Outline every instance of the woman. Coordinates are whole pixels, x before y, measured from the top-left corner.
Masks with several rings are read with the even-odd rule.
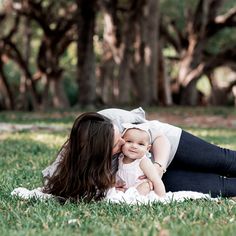
[[[98,200],[104,197],[105,191],[109,188],[113,186],[115,180],[112,171],[112,151],[114,136],[114,128],[112,122],[107,118],[97,113],[84,113],[75,120],[69,138],[62,148],[59,157],[51,170],[53,175],[47,177],[43,191],[66,199],[79,200],[84,199],[88,201],[93,199]]]
[[[119,109],[109,109],[103,110],[97,113],[86,113],[79,117],[75,122],[68,142],[64,145],[62,150],[54,163],[43,171],[43,176],[48,180],[45,188],[45,192],[50,193],[67,198],[79,199],[83,198],[87,200],[102,198],[106,194],[106,189],[114,185],[114,176],[117,165],[117,157],[124,142],[120,135],[123,130],[122,123],[138,123],[149,122],[149,128],[151,126],[152,150],[156,168],[160,176],[163,176],[163,181],[167,191],[174,191],[187,190],[196,191],[204,193],[211,193],[212,197],[221,196],[225,197],[236,196],[236,151],[221,148],[200,139],[188,133],[177,127],[157,121],[146,121],[145,114],[141,107],[130,112]],[[93,126],[85,125],[87,122],[94,122]],[[77,135],[71,135],[74,129]],[[85,150],[80,147],[86,145]],[[104,129],[107,124],[106,133]],[[90,141],[93,137],[94,143]],[[95,132],[98,128],[100,132]],[[99,156],[99,160],[94,160]],[[167,172],[163,175],[163,174],[167,168]]]

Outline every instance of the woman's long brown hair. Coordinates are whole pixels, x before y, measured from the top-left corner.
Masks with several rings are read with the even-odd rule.
[[[114,176],[112,173],[112,168],[111,164],[112,160],[112,151],[114,135],[114,128],[112,122],[104,116],[94,112],[89,112],[83,114],[76,119],[73,125],[69,138],[65,144],[64,144],[60,153],[63,157],[52,177],[49,178],[44,188],[44,192],[52,194],[59,197],[78,201],[82,199],[86,201],[95,200],[99,200],[104,197],[107,190],[109,188],[114,184]]]

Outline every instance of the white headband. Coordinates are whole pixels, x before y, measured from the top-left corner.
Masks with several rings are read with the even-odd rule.
[[[144,131],[148,134],[150,142],[151,144],[151,135],[148,123],[135,124],[129,123],[122,123],[122,127],[123,126],[125,130],[123,131],[122,136],[123,136],[128,129],[138,129]]]

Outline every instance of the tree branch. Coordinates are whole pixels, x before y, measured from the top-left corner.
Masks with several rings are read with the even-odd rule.
[[[226,26],[236,26],[236,7],[232,8],[228,11],[228,12],[223,15],[220,15],[214,18],[216,19],[214,20],[216,24],[222,24]]]
[[[235,65],[236,57],[236,45],[235,45],[230,48],[228,48],[214,55],[210,55],[210,54],[207,55],[204,60],[205,62],[204,73],[208,73],[212,72],[215,68],[220,66],[223,65],[230,67],[231,67],[231,63],[233,65]]]
[[[186,48],[188,44],[187,40],[184,37],[182,33],[177,27],[174,21],[173,20],[168,23],[167,22],[163,22],[163,18],[161,18],[160,23],[160,35],[164,37],[175,49],[179,54],[181,50],[181,49]],[[169,29],[168,31],[168,25],[170,25],[174,33],[176,33],[177,37],[174,37],[174,34],[171,33]]]
[[[172,36],[166,28],[167,27],[164,27],[161,23],[160,28],[160,33],[161,37],[164,37],[167,41],[168,42],[174,47],[177,52],[180,52],[180,49],[176,39]]]
[[[20,69],[22,70],[28,81],[30,81],[30,82],[34,96],[37,100],[37,101],[39,104],[41,99],[37,91],[36,86],[34,82],[30,71],[29,70],[25,61],[22,57],[21,53],[20,52],[17,48],[15,44],[10,41],[9,41],[5,39],[4,42],[6,46],[4,47],[6,53],[9,57],[10,58],[17,63]]]
[[[34,19],[41,27],[45,33],[49,35],[51,32],[50,26],[50,22],[47,20],[51,18],[48,18],[49,15],[51,15],[50,12],[43,11],[42,2],[36,2],[28,0],[29,1],[24,1],[23,4],[19,3],[12,3],[12,7],[18,14],[23,15],[30,18]]]
[[[203,39],[203,38],[207,37],[207,36],[209,25],[212,21],[213,23],[218,11],[222,4],[223,4],[224,0],[200,0],[196,9],[193,20],[193,30],[194,34],[198,35],[199,40]]]
[[[207,27],[208,29],[207,36],[210,37],[214,35],[221,30],[226,27],[236,27],[236,6],[235,8],[231,8],[228,12],[222,15],[217,16],[213,19],[215,20],[210,22],[209,23]]]

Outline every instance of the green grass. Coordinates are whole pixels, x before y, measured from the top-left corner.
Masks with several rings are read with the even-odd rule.
[[[35,188],[42,185],[41,170],[51,163],[55,157],[62,143],[65,141],[68,134],[68,128],[63,131],[37,130],[31,131],[11,132],[0,133],[0,236],[17,235],[85,235],[145,235],[149,236],[160,235],[179,235],[183,236],[192,235],[223,235],[227,236],[236,234],[236,203],[228,199],[223,199],[218,202],[206,200],[190,200],[180,203],[173,202],[166,205],[160,203],[156,203],[152,205],[132,206],[124,204],[111,204],[104,202],[86,204],[82,203],[77,204],[69,203],[62,205],[53,200],[41,201],[33,199],[29,200],[23,200],[9,195],[13,189],[21,186],[30,189]],[[0,118],[5,117],[5,121],[17,123],[36,124],[42,122],[46,125],[59,124],[66,127],[71,125],[75,113],[68,113],[68,116],[63,115],[55,120],[53,118],[56,114],[41,114],[41,116],[35,114],[30,118],[26,113],[1,113]],[[184,128],[193,133],[205,139],[228,148],[236,149],[236,129],[218,128],[206,128],[185,126]],[[194,114],[195,111],[187,109],[187,113]],[[184,115],[186,110],[182,109],[178,111]],[[227,109],[224,109],[224,115],[227,115]],[[74,218],[73,224],[68,222]],[[172,112],[168,108],[165,112]],[[230,109],[229,114],[234,113]],[[213,113],[206,114],[216,114],[214,109]]]

